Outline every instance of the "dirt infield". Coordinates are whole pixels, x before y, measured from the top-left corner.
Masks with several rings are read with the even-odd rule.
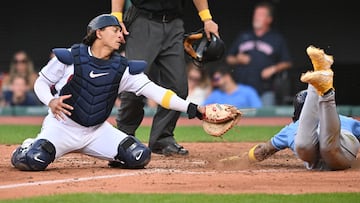
[[[107,168],[107,162],[83,155],[71,153],[57,160],[48,167],[46,171],[38,172],[21,172],[12,167],[10,163],[11,152],[18,146],[12,145],[0,145],[0,199],[9,199],[45,195],[80,192],[125,193],[212,193],[223,194],[256,193],[269,193],[294,194],[323,192],[327,193],[338,192],[360,192],[360,161],[356,162],[353,168],[342,171],[330,171],[326,172],[308,171],[304,168],[302,162],[293,156],[291,150],[282,150],[269,159],[262,162],[253,164],[248,162],[246,153],[255,143],[232,143],[221,140],[216,143],[180,143],[191,151],[188,157],[168,157],[152,154],[152,160],[145,170],[130,170]],[[277,121],[273,118],[272,123]],[[225,161],[219,160],[228,159]]]
[[[16,146],[0,146],[0,199],[7,199],[45,195],[80,192],[125,193],[219,193],[223,194],[246,193],[273,193],[292,194],[322,192],[360,192],[360,161],[351,169],[343,171],[331,172],[316,172],[306,171],[300,161],[292,156],[290,151],[286,150],[280,152],[269,159],[257,164],[250,164],[244,153],[255,143],[181,143],[191,151],[189,157],[166,157],[158,155],[153,155],[152,160],[145,170],[130,170],[107,168],[107,162],[78,154],[69,154],[52,163],[45,172],[19,172],[10,165],[10,155]],[[238,158],[222,162],[218,160],[238,155]]]

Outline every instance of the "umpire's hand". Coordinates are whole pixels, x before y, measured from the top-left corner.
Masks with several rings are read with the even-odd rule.
[[[126,27],[124,23],[122,22],[120,22],[120,23],[122,30],[122,34],[123,34],[121,38],[121,41],[119,41],[123,44],[127,43],[126,42],[126,41],[125,37],[129,35],[131,33],[128,32]]]
[[[71,116],[71,112],[68,110],[73,110],[73,107],[63,102],[65,100],[71,97],[73,95],[64,95],[57,98],[55,98],[50,101],[48,105],[54,115],[57,120],[65,120],[66,118],[64,114]]]
[[[206,34],[208,39],[210,39],[211,35],[209,34],[212,33],[216,35],[216,36],[220,38],[218,30],[218,26],[214,21],[210,19],[211,20],[208,20],[204,21],[204,30]]]

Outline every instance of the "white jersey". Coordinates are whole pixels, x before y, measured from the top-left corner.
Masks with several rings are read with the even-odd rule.
[[[69,81],[74,73],[74,65],[66,65],[62,63],[55,57],[50,60],[48,64],[40,71],[40,74],[45,77],[48,81],[54,85],[57,92],[60,92],[61,88]],[[134,75],[130,75],[128,67],[127,67],[122,77],[119,88],[118,93],[125,91],[133,92],[139,94],[141,90],[147,83],[152,82],[148,78],[144,73]],[[91,54],[90,50],[89,52],[90,56]]]
[[[118,152],[118,144],[128,135],[112,126],[110,123],[106,122],[95,126],[85,127],[73,121],[66,116],[66,120],[57,120],[49,108],[49,113],[44,120],[41,132],[38,134],[37,139],[47,139],[56,147],[56,159],[65,154],[72,152],[80,152],[92,156],[107,160],[113,160]],[[159,104],[164,104],[171,109],[186,112],[189,104],[189,102],[182,99],[175,95],[169,96],[169,90],[161,87],[150,81],[147,76],[143,73],[132,75],[129,72],[129,67],[127,67],[120,82],[118,93],[125,91],[133,92],[137,95],[142,95],[155,101]],[[58,93],[54,97],[51,93],[50,87],[54,85],[56,90],[59,92],[70,79],[74,73],[74,65],[66,65],[62,63],[55,57],[48,62],[48,63],[40,72],[39,77],[35,83],[34,89],[37,95],[42,102],[47,105],[55,97],[59,97]],[[94,76],[90,71],[90,77],[102,77],[100,76]]]
[[[74,73],[74,65],[66,65],[62,63],[55,57],[50,60],[48,64],[40,71],[39,75],[46,79],[46,84],[40,85],[36,85],[35,90],[36,94],[43,103],[47,105],[53,97],[49,92],[49,86],[54,85],[57,92],[60,92],[61,88],[69,81]],[[132,75],[129,71],[129,67],[127,67],[123,75],[119,85],[118,94],[124,91],[136,93],[137,96],[142,95],[155,101],[160,104],[166,91],[167,90],[155,84],[143,73],[136,74]],[[170,109],[177,110],[182,112],[186,112],[189,102],[181,99],[177,96],[173,96],[170,102]],[[88,53],[91,55],[90,48]],[[58,94],[54,96],[59,97]]]

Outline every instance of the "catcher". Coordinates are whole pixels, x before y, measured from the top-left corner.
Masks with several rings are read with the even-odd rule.
[[[22,145],[15,149],[11,158],[11,164],[19,170],[34,171],[45,170],[54,160],[68,153],[77,152],[101,159],[111,161],[116,166],[122,168],[143,168],[149,163],[152,151],[135,137],[119,130],[106,121],[111,113],[114,103],[119,92],[127,91],[150,98],[165,108],[188,113],[189,117],[202,119],[205,108],[181,99],[172,91],[159,86],[149,80],[143,72],[146,65],[145,61],[129,61],[117,53],[122,40],[122,29],[116,17],[109,14],[104,14],[96,17],[90,21],[87,27],[87,33],[82,43],[74,44],[70,49],[64,48],[52,49],[55,55],[40,72],[34,86],[35,93],[42,102],[49,107],[48,114],[44,120],[41,130],[35,139],[30,138],[25,140]]]
[[[217,114],[207,113],[208,107],[201,107],[180,98],[172,91],[159,86],[152,82],[143,72],[146,65],[144,61],[129,61],[116,52],[121,44],[122,30],[117,18],[109,14],[102,14],[91,20],[87,27],[87,33],[82,43],[72,45],[70,49],[60,48],[52,49],[55,55],[40,72],[34,86],[35,92],[39,99],[49,107],[48,114],[44,120],[41,130],[35,139],[29,138],[24,141],[21,146],[17,147],[12,154],[11,161],[12,165],[20,170],[31,171],[39,171],[44,170],[56,159],[66,154],[73,152],[81,153],[104,160],[111,161],[113,167],[134,169],[143,168],[149,163],[152,151],[135,137],[119,130],[106,121],[111,113],[114,103],[119,92],[127,91],[150,98],[165,108],[187,113],[189,118],[196,118],[214,121],[226,120],[226,113],[215,116]]]
[[[259,144],[250,149],[248,155],[250,160],[255,162],[265,160],[278,151],[289,148],[294,152],[297,157],[303,160],[307,169],[324,170],[343,170],[351,167],[357,156],[360,145],[359,143],[360,137],[360,121],[337,113],[335,98],[335,90],[333,87],[333,71],[330,69],[333,62],[333,57],[324,53],[322,49],[312,46],[307,47],[307,53],[311,60],[315,71],[309,71],[301,76],[301,81],[309,84],[308,88],[297,93],[293,101],[294,109],[293,122],[286,126],[278,133],[267,142]]]

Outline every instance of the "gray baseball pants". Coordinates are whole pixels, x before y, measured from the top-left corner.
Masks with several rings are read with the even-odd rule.
[[[350,167],[355,158],[355,157],[349,155],[347,151],[341,146],[341,126],[339,116],[337,112],[335,98],[335,93],[334,91],[324,96],[319,96],[312,85],[308,85],[307,94],[305,101],[299,120],[299,125],[296,137],[295,138],[295,150],[298,157],[304,161],[308,169],[339,170],[346,169]]]
[[[184,28],[182,19],[178,18],[166,23],[159,22],[149,19],[144,16],[137,16],[128,29],[130,33],[126,40],[125,54],[128,59],[141,59],[146,61],[149,65],[145,72],[151,80],[161,86],[172,90],[180,97],[185,99],[188,93],[187,78],[186,74],[183,41]],[[121,105],[118,111],[117,119],[117,127],[122,131],[134,135],[136,130],[141,123],[144,116],[144,112],[143,108],[146,101],[144,97],[139,97],[132,93],[125,92],[120,94]],[[175,141],[173,132],[181,112],[166,109],[159,106],[153,119],[149,141],[149,147],[153,149],[154,144],[166,146],[169,143],[174,143]]]

